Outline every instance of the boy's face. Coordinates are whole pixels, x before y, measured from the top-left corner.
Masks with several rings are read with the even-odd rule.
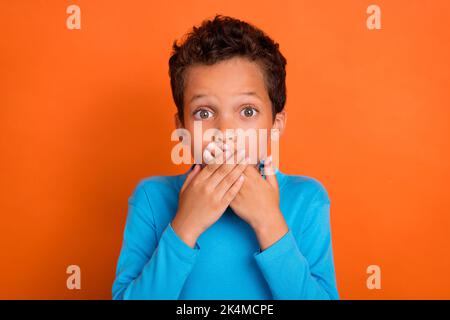
[[[262,71],[257,63],[241,57],[235,57],[219,62],[213,65],[196,65],[188,68],[186,76],[184,95],[184,126],[194,138],[194,121],[202,121],[202,132],[208,129],[217,129],[221,131],[225,140],[226,129],[240,129],[244,130],[253,129],[263,129],[267,130],[267,137],[266,144],[270,150],[270,129],[278,129],[281,136],[285,126],[286,118],[285,111],[279,112],[273,122],[272,107],[271,102],[267,92]],[[177,128],[184,128],[176,114],[176,124]],[[210,141],[202,139],[202,150],[204,150]],[[249,140],[247,137],[245,145],[247,155],[249,155]],[[262,159],[258,156],[251,161],[255,164]],[[257,148],[264,148],[259,139],[257,139]],[[228,136],[236,143],[237,135]],[[194,143],[191,143],[192,153],[194,155]],[[270,155],[269,149],[266,155]],[[255,154],[259,155],[259,151]]]

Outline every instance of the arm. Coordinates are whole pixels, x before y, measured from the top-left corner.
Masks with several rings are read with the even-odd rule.
[[[284,236],[263,251],[255,252],[254,256],[271,290],[274,299],[339,299],[336,284],[332,250],[330,223],[329,215],[330,202],[325,191],[321,185],[309,207],[298,240],[294,237],[293,230],[289,230]]]
[[[200,249],[196,242],[194,249],[180,239],[169,222],[158,241],[154,220],[153,211],[142,183],[140,183],[136,188],[133,194],[129,199],[128,214],[123,239],[122,247],[117,265],[116,274],[112,289],[113,299],[177,299],[188,276],[192,269]]]

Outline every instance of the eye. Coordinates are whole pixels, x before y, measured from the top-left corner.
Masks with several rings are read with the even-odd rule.
[[[204,109],[200,109],[194,112],[194,117],[199,120],[202,120],[210,118],[212,116],[212,112],[208,110]]]
[[[250,106],[248,106],[243,109],[242,108],[241,114],[245,117],[250,118],[255,116],[258,111],[254,107]]]

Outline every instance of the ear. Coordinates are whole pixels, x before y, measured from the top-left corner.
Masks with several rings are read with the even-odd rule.
[[[282,111],[276,114],[275,119],[273,124],[272,129],[278,129],[279,133],[279,136],[281,136],[285,130],[287,118],[287,113],[284,108]]]
[[[178,112],[174,114],[175,127],[178,129],[184,128],[184,127],[180,119]]]

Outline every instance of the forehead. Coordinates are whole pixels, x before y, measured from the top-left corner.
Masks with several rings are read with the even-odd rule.
[[[264,79],[264,74],[259,64],[246,58],[234,57],[233,58],[221,61],[213,65],[197,65],[189,67],[186,74],[185,90],[184,93],[185,101],[189,102],[190,98],[196,95],[208,95],[212,94],[217,96],[228,97],[244,92],[256,92],[259,96],[263,96],[267,95]]]

